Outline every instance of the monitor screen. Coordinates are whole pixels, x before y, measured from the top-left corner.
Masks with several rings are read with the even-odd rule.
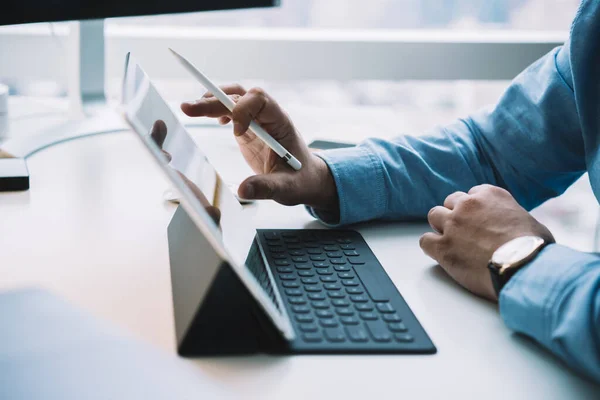
[[[3,0],[0,5],[0,25],[7,25],[27,23],[111,18],[118,17],[152,15],[204,11],[274,6],[278,4],[280,0],[171,0],[167,1],[161,0],[88,0],[84,1],[78,0]]]

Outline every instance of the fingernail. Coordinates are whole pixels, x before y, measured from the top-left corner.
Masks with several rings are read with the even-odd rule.
[[[239,136],[243,134],[243,132],[241,132],[241,124],[237,122],[234,122],[233,126],[234,128],[234,134],[237,136]]]

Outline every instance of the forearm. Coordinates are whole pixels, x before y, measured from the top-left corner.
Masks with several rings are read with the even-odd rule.
[[[531,337],[548,349],[570,366],[600,383],[600,256],[578,252],[560,245],[548,245],[534,260],[515,275],[500,293],[500,310],[502,317],[509,328]]]

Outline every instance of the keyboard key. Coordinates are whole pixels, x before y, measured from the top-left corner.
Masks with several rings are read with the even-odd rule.
[[[327,245],[322,248],[327,252],[336,251],[338,250],[338,247],[335,245]]]
[[[302,297],[290,297],[288,300],[289,303],[295,305],[302,305],[306,304],[306,300]]]
[[[321,301],[326,299],[325,295],[322,293],[310,293],[306,295],[310,300],[317,301]]]
[[[338,277],[341,279],[353,279],[354,277],[354,275],[350,272],[341,272],[343,273],[338,273]]]
[[[396,322],[394,323],[389,323],[388,326],[389,329],[394,332],[404,332],[408,331],[408,329],[403,322]]]
[[[305,252],[302,250],[292,250],[288,252],[291,256],[301,256],[305,255]]]
[[[322,337],[319,333],[311,332],[309,333],[304,333],[303,336],[302,335],[304,341],[309,342],[320,342],[324,339]]]
[[[304,332],[316,332],[318,331],[318,327],[315,324],[311,323],[302,323],[304,324],[299,324],[299,329]]]
[[[335,283],[337,282],[337,278],[334,276],[321,276],[320,280],[324,283]]]
[[[344,298],[345,298],[345,294],[343,292],[339,291],[329,291],[328,294],[329,297],[333,299]]]
[[[321,287],[317,285],[305,285],[304,288],[306,292],[319,292],[321,291]]]
[[[292,273],[293,271],[294,270],[290,267],[277,267],[277,271],[280,273]]]
[[[306,257],[296,256],[291,258],[294,263],[307,263],[308,261],[308,259]]]
[[[326,253],[327,257],[332,258],[340,258],[344,255],[342,253],[338,252],[328,252]]]
[[[287,246],[288,250],[298,250],[302,249],[302,246],[298,244],[288,244]]]
[[[342,284],[345,286],[358,286],[359,284],[357,280],[353,279],[345,279],[347,280],[342,280]]]
[[[277,232],[273,231],[266,231],[268,232],[263,232],[263,237],[268,240],[271,239],[279,239]]]
[[[347,300],[343,299],[333,299],[332,302],[333,305],[337,307],[348,307],[350,304]]]
[[[343,316],[339,318],[343,325],[357,325],[359,324],[359,320],[353,316]]]
[[[359,311],[371,311],[373,310],[373,306],[371,304],[365,303],[357,303],[356,305],[355,303],[355,308]]]
[[[275,265],[280,266],[289,266],[290,264],[289,260],[281,259],[279,260],[275,260],[274,263]]]
[[[279,277],[281,280],[288,281],[292,281],[296,279],[296,276],[293,274],[280,274]]]
[[[313,261],[325,261],[326,259],[326,257],[322,255],[311,255],[310,258]]]
[[[320,244],[312,242],[307,242],[309,243],[304,243],[304,247],[309,248],[316,248],[320,249]]]
[[[313,277],[315,275],[313,271],[309,270],[300,270],[302,271],[298,271],[298,276],[303,277]]]
[[[345,265],[346,263],[347,262],[343,259],[339,259],[333,258],[335,259],[331,259],[330,262],[335,265]],[[350,269],[350,267],[348,267],[347,271],[351,270]]]
[[[319,249],[318,248],[314,249],[308,249],[307,252],[310,255],[321,255],[322,253],[323,252]]]
[[[365,320],[377,320],[378,318],[377,314],[376,314],[372,312],[360,312],[359,314],[362,319]]]
[[[393,335],[397,342],[403,342],[407,343],[408,342],[412,342],[414,339],[410,334],[406,333],[397,333]]]
[[[334,265],[334,270],[338,272],[347,272],[352,270],[352,268],[350,266],[346,265]],[[331,260],[334,261],[336,260]]]
[[[316,273],[322,276],[325,275],[332,275],[333,273],[333,271],[332,270],[327,268],[328,269],[319,269],[315,272],[318,272]]]
[[[314,262],[313,264],[315,268],[325,268],[329,267],[329,264],[326,262]]]
[[[351,297],[350,295],[350,300],[355,303],[363,303],[368,301],[368,299],[366,296],[362,295],[352,295]]]
[[[279,253],[281,254],[272,254],[271,256],[274,260],[278,260],[287,259],[287,255],[283,253]]]
[[[315,320],[314,319],[310,314],[298,314],[294,316],[296,320],[301,323],[311,323]]]
[[[301,241],[297,238],[284,238],[284,242],[290,244],[288,243],[294,244],[298,243]],[[289,249],[289,246],[288,247]]]
[[[301,286],[295,281],[284,281],[283,283],[282,281],[282,286],[286,288],[298,288]]]
[[[307,278],[302,278],[301,280],[303,284],[313,285],[318,284],[319,281],[315,278],[311,277],[305,277]]]
[[[279,246],[277,247],[271,247],[270,249],[271,253],[283,253],[285,252],[285,248]]]
[[[301,270],[309,270],[313,268],[310,265],[306,264],[295,264],[296,269]]]
[[[326,327],[337,327],[338,325],[337,321],[334,319],[321,319],[320,322],[321,326]]]
[[[367,333],[362,327],[356,326],[346,326],[345,329],[348,337],[351,341],[356,342],[366,342],[368,341],[368,337]]]
[[[294,313],[305,314],[309,313],[310,312],[310,308],[308,306],[304,305],[293,305],[291,308]]]
[[[331,318],[333,317],[333,313],[331,311],[322,309],[319,309],[315,311],[315,315],[320,318]]]
[[[317,237],[315,235],[308,233],[304,235],[303,240],[306,242],[315,242],[317,241]]]
[[[320,242],[321,244],[326,245],[333,245],[337,243],[333,240],[329,239],[321,239]]]
[[[311,303],[313,308],[318,309],[328,309],[329,307],[329,306],[328,302],[324,301],[315,301]]]
[[[281,236],[285,238],[298,238],[298,234],[295,232],[285,232],[285,231],[281,233]]]
[[[347,287],[346,289],[347,293],[351,295],[362,294],[363,292],[362,288],[358,287]]]
[[[343,254],[349,257],[358,257],[359,255],[359,253],[355,250],[345,250]]]
[[[336,309],[336,313],[341,316],[350,316],[354,315],[354,311],[352,309],[343,307],[342,308],[338,308]]]
[[[357,275],[362,283],[367,292],[373,301],[378,302],[389,302],[388,296],[384,293],[379,284],[378,280],[383,277],[383,271],[377,271],[382,274],[380,275],[376,272],[366,268],[355,267],[354,270]]]
[[[340,248],[344,250],[354,250],[355,248],[355,246],[351,244],[340,244]]]
[[[303,292],[301,290],[297,289],[286,289],[285,292],[287,296],[302,296]]]
[[[395,311],[395,310],[391,305],[390,303],[377,303],[376,306],[379,312],[384,313],[394,313]]]
[[[353,242],[350,239],[346,238],[338,238],[337,241],[339,243],[345,244],[349,244]]]
[[[402,321],[402,320],[398,314],[385,314],[384,313],[383,318],[386,322],[398,322]]]
[[[324,330],[325,332],[325,337],[328,341],[335,342],[342,342],[346,340],[346,338],[344,332],[339,328],[329,328]]]
[[[384,324],[379,321],[375,321],[373,322],[366,322],[367,328],[371,336],[375,341],[382,342],[387,342],[391,341],[391,335]]]
[[[357,265],[363,265],[366,263],[364,259],[357,257],[348,257],[347,259],[350,264]]]
[[[323,285],[325,289],[330,290],[340,290],[341,288],[341,286],[339,284],[335,283],[328,283]]]

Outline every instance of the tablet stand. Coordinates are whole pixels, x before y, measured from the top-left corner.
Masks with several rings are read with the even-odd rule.
[[[184,209],[180,206],[175,213],[168,227],[168,238],[178,354],[186,357],[201,356],[240,355],[260,352],[269,353],[286,353],[286,341],[249,292],[230,265],[219,257],[205,238],[199,231]]]

